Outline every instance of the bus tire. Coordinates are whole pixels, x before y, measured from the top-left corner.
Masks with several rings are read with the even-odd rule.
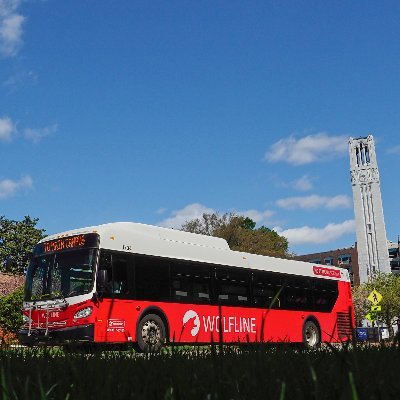
[[[139,351],[144,352],[158,352],[164,344],[166,336],[166,331],[164,323],[158,315],[154,314],[146,314],[140,321],[138,325],[137,332],[137,343]]]
[[[315,349],[321,346],[321,334],[318,326],[317,323],[312,320],[308,320],[304,323],[303,328],[303,344],[306,349]]]

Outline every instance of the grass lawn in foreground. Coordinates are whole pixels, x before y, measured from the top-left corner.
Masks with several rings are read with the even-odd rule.
[[[23,348],[4,348],[0,350],[0,399],[71,399],[97,399],[200,399],[204,400],[221,399],[359,399],[400,399],[400,381],[399,377],[400,351],[398,347],[371,347],[365,346],[334,348],[330,347],[314,351],[302,351],[282,346],[272,348],[263,346],[249,348],[227,347],[221,348],[217,347],[169,348],[158,354],[139,354],[132,351],[107,351],[91,353],[64,353],[61,349]]]

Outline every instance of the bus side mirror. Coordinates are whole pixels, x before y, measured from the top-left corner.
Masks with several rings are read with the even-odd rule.
[[[97,289],[100,291],[105,291],[108,281],[108,271],[104,269],[100,270],[99,269],[97,276]]]

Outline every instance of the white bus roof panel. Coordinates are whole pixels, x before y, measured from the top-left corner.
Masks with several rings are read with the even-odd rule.
[[[143,224],[127,222],[118,222],[72,230],[46,237],[43,241],[56,239],[61,237],[94,232],[100,234],[100,248],[146,255],[214,264],[247,268],[314,277],[324,278],[324,276],[317,276],[314,272],[313,264],[306,262],[264,256],[230,250],[229,246],[224,239]],[[319,266],[326,269],[340,271],[340,280],[349,281],[349,276],[347,270],[331,266]]]

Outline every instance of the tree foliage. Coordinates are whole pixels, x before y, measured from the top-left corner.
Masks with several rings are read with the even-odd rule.
[[[21,310],[23,302],[24,291],[23,287],[22,287],[15,290],[15,291],[8,295],[0,298],[0,326],[4,331],[12,333],[16,333],[20,328],[22,324],[22,315]]]
[[[204,213],[202,217],[191,220],[184,223],[180,229],[184,231],[218,237],[225,239],[228,243],[229,247],[233,250],[277,257],[289,257],[288,250],[288,242],[286,238],[281,236],[276,232],[264,226],[256,229],[256,223],[250,218],[231,213],[227,213],[222,215],[215,213],[210,214]]]
[[[396,323],[400,315],[400,275],[390,273],[390,274],[379,273],[374,275],[370,281],[353,288],[353,300],[355,308],[356,318],[358,323],[364,319],[366,314],[370,311],[372,303],[367,298],[373,289],[375,289],[383,296],[382,300],[379,304],[382,308],[382,312],[376,313],[377,321],[384,324],[390,328],[390,334],[394,333],[391,328],[394,320]]]
[[[36,228],[38,219],[27,216],[21,221],[10,220],[5,218],[4,216],[0,216],[0,271],[4,272],[8,272],[16,274],[23,274],[25,271],[29,262],[29,255],[34,245],[45,236],[44,234],[45,230]]]

